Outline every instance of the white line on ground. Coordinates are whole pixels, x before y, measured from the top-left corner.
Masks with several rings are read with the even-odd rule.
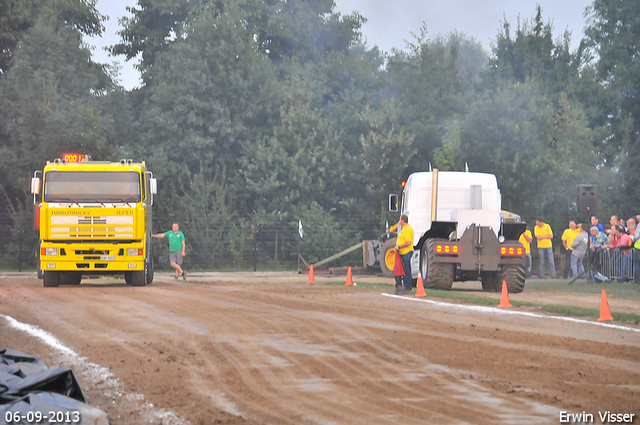
[[[551,319],[598,326],[614,329],[636,332],[640,332],[640,329],[607,323],[590,321],[563,316],[555,316],[542,314],[538,313],[526,312],[495,307],[460,304],[447,303],[421,298],[382,293],[383,296],[406,300],[426,303],[442,307],[456,308],[483,313],[511,315],[517,315],[529,317]]]
[[[20,322],[10,316],[0,314],[0,317],[4,318],[10,327],[26,333],[38,339],[47,345],[56,350],[65,358],[66,362],[81,369],[83,374],[95,385],[104,389],[105,395],[116,400],[126,400],[129,402],[140,402],[141,406],[138,407],[143,417],[153,420],[160,420],[162,425],[191,425],[191,423],[178,417],[175,413],[164,409],[155,409],[152,403],[146,401],[144,395],[124,392],[124,384],[117,379],[107,368],[91,362],[87,362],[87,359],[78,355],[74,350],[66,346],[50,333],[36,326]]]

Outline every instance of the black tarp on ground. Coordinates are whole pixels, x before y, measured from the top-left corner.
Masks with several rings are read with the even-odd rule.
[[[67,418],[63,415],[63,419],[71,419],[68,421],[45,420],[41,423],[59,422],[66,423],[101,425],[108,425],[106,414],[101,410],[86,404],[84,395],[71,369],[49,368],[37,358],[13,349],[0,350],[0,424],[31,424],[38,423],[27,419],[28,412],[38,412],[48,417],[55,413],[75,413]]]

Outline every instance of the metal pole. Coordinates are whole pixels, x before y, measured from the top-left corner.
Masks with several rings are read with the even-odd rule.
[[[257,270],[257,235],[258,231],[254,228],[253,233],[254,246],[253,247],[253,254],[254,272],[258,271]]]

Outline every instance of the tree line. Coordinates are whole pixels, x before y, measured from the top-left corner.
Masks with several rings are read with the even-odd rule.
[[[18,236],[31,224],[32,209],[28,183],[33,172],[65,151],[88,153],[96,160],[144,159],[159,181],[154,232],[168,229],[177,220],[187,236],[222,238],[230,263],[244,268],[256,244],[262,243],[261,252],[276,252],[273,239],[258,241],[255,229],[280,223],[294,236],[300,219],[310,235],[300,243],[310,262],[324,258],[327,236],[337,251],[366,238],[374,238],[398,218],[386,211],[387,193],[401,191],[400,183],[412,172],[433,168],[496,173],[506,209],[518,213],[530,224],[538,217],[561,229],[570,219],[583,220],[576,208],[576,184],[597,184],[600,215],[639,213],[640,170],[638,165],[640,120],[639,4],[631,0],[595,0],[585,14],[585,36],[576,49],[571,49],[571,33],[557,35],[540,7],[515,24],[505,21],[493,40],[491,52],[485,52],[479,42],[461,32],[431,36],[425,27],[406,44],[385,52],[364,43],[361,29],[367,18],[359,14],[337,14],[333,0],[251,0],[139,1],[121,21],[120,42],[110,47],[111,54],[138,63],[142,86],[128,91],[117,85],[117,67],[94,62],[84,37],[101,35],[105,18],[96,10],[96,0],[0,0],[0,214],[6,238],[0,244],[0,265],[15,268]],[[216,245],[204,242],[195,267],[217,267],[210,254]],[[266,256],[262,261],[267,267],[291,262],[292,256]],[[20,243],[33,246],[33,236]]]

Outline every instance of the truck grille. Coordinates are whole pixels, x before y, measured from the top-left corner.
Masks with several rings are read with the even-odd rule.
[[[51,216],[51,235],[52,239],[68,238],[89,239],[122,238],[133,238],[134,228],[134,216]]]

